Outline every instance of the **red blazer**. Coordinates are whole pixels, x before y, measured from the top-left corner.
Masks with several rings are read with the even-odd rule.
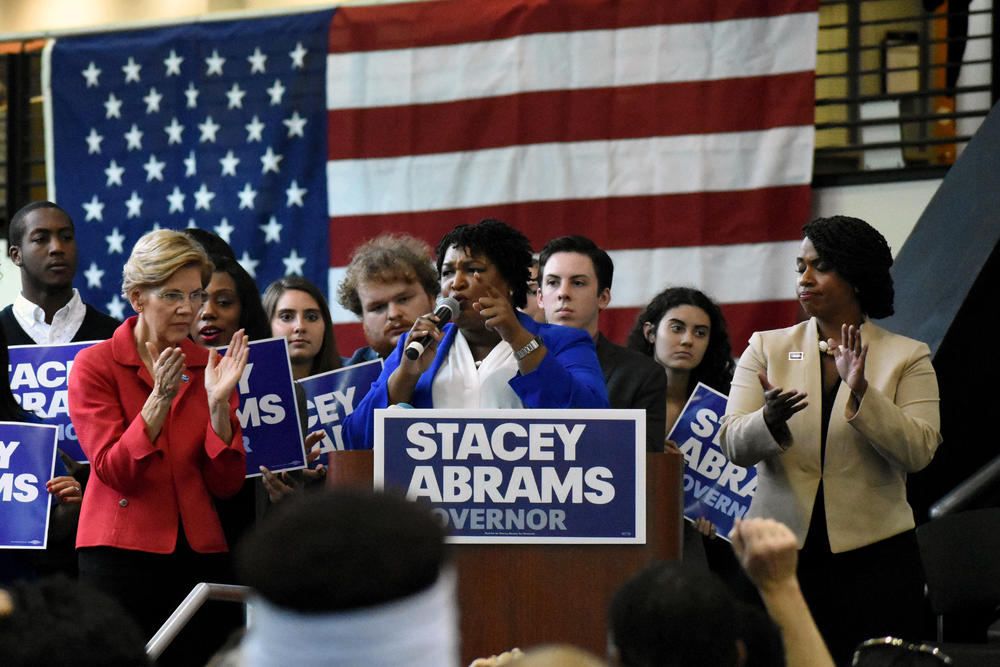
[[[76,547],[107,546],[164,554],[174,552],[180,519],[188,542],[197,553],[227,552],[227,546],[213,499],[234,495],[244,482],[245,458],[240,425],[235,413],[239,403],[235,389],[230,399],[230,418],[233,434],[232,444],[226,445],[211,428],[204,377],[209,351],[186,339],[180,344],[185,356],[185,377],[157,439],[150,441],[140,412],[153,387],[153,381],[139,355],[132,333],[137,320],[134,316],[122,324],[110,339],[80,351],[74,361],[68,383],[69,412],[82,448],[93,467],[82,504]]]

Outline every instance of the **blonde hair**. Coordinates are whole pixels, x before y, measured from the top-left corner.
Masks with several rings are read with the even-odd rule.
[[[203,287],[210,280],[214,267],[201,245],[182,232],[166,229],[147,232],[137,241],[123,269],[122,295],[127,301],[132,290],[163,284],[179,270],[188,266],[194,266],[200,269]]]

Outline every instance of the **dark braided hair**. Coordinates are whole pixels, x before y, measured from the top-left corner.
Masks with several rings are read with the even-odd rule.
[[[690,305],[701,309],[709,316],[710,322],[709,340],[704,356],[698,366],[690,373],[687,394],[693,391],[699,381],[722,393],[728,394],[735,368],[725,320],[718,305],[702,292],[696,289],[687,287],[670,287],[655,296],[643,311],[639,314],[626,342],[627,347],[654,358],[655,348],[643,332],[644,324],[649,321],[656,329],[666,313],[677,306]]]
[[[862,219],[844,216],[814,219],[803,227],[803,233],[813,244],[819,257],[830,264],[855,290],[862,312],[871,318],[883,318],[894,314],[893,302],[894,296],[893,281],[889,271],[893,261],[889,246],[883,235]]]
[[[530,242],[523,233],[499,220],[493,219],[485,219],[474,225],[460,224],[447,233],[438,244],[436,250],[436,267],[440,277],[445,254],[450,247],[454,246],[471,254],[484,255],[495,266],[512,291],[511,301],[513,306],[520,308],[525,307],[527,296],[527,284],[530,277],[529,268],[532,262],[532,250]]]

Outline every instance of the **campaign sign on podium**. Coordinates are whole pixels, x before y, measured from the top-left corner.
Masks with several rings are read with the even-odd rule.
[[[237,387],[240,403],[237,414],[243,433],[243,443],[246,450],[247,478],[260,475],[259,466],[263,465],[273,472],[303,468],[306,461],[286,339],[282,337],[250,342],[247,365]]]
[[[54,476],[58,428],[54,426],[13,422],[0,422],[0,509],[0,548],[45,549],[51,499],[45,483]]]
[[[687,465],[684,475],[685,518],[692,521],[703,516],[715,525],[719,536],[727,540],[736,518],[742,518],[749,507],[757,487],[756,469],[737,466],[724,456],[718,441],[720,423],[728,401],[727,396],[699,382],[668,436],[678,445],[685,458]]]
[[[79,463],[86,461],[69,416],[67,381],[74,358],[79,351],[94,344],[98,341],[48,345],[27,345],[9,346],[10,361],[9,376],[11,390],[23,409],[32,413],[46,424],[55,426],[58,430],[58,446]]]
[[[312,432],[318,429],[324,430],[326,434],[320,445],[320,453],[344,449],[341,431],[343,418],[352,413],[354,408],[367,393],[382,371],[383,363],[380,358],[305,378],[297,382],[304,391],[308,416],[307,432]]]
[[[428,502],[450,532],[450,541],[458,543],[592,543],[645,544],[645,417],[644,410],[541,410],[517,409],[461,410],[387,409],[375,410],[374,485],[403,489],[411,500]]]

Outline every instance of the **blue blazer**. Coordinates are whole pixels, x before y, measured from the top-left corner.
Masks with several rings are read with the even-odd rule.
[[[519,322],[530,332],[542,337],[548,352],[535,370],[525,375],[518,373],[508,383],[527,408],[587,408],[598,409],[610,407],[604,379],[593,341],[585,331],[556,325],[540,324],[518,311]],[[389,377],[399,365],[407,336],[401,336],[394,351],[385,361],[382,373],[353,412],[345,417],[342,427],[345,449],[371,449],[374,445],[374,409],[389,407],[387,383]],[[434,377],[445,360],[455,337],[456,330],[452,322],[443,328],[444,337],[438,346],[431,367],[420,376],[410,402],[416,408],[433,408],[432,387]]]

